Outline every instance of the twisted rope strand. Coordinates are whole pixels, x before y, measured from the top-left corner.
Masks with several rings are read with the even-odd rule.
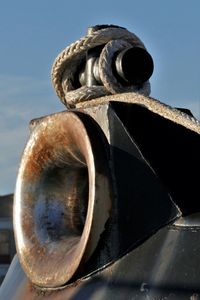
[[[115,51],[122,50],[124,46],[125,48],[135,46],[145,49],[144,45],[136,35],[123,28],[110,27],[97,30],[91,30],[90,34],[86,35],[63,50],[56,59],[52,67],[52,82],[58,96],[67,107],[83,108],[100,105],[113,101],[138,104],[143,105],[152,112],[183,126],[190,130],[200,134],[200,122],[196,119],[153,98],[147,97],[150,93],[150,86],[149,81],[145,82],[141,87],[137,87],[133,86],[125,87],[120,84],[113,75],[111,65],[112,59]],[[99,60],[99,73],[103,86],[90,86],[92,87],[83,86],[79,88],[74,87],[74,77],[77,70],[84,61],[87,51],[93,48],[102,45],[102,51]]]
[[[107,44],[110,40],[121,40],[126,41],[135,46],[145,48],[145,47],[141,40],[134,34],[125,29],[121,28],[106,28],[93,32],[73,43],[62,51],[55,60],[53,65],[51,74],[52,78],[52,83],[57,94],[61,100],[66,106],[66,102],[73,105],[78,97],[75,91],[69,95],[66,94],[74,89],[73,82],[75,72],[85,56],[85,55],[88,50],[98,46]],[[99,96],[103,94],[103,90],[106,94],[112,93],[104,88],[102,89],[98,89],[100,92]],[[91,99],[92,95],[86,92],[86,99]],[[81,89],[83,90],[77,92],[81,94],[85,89]],[[97,95],[97,91],[94,95]],[[68,100],[68,95],[70,99]]]

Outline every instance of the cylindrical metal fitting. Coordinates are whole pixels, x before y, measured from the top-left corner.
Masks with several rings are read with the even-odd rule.
[[[147,81],[151,76],[153,72],[154,65],[153,64],[153,60],[150,54],[144,49],[140,47],[131,47],[133,48],[126,49],[120,52],[117,56],[115,62],[115,66],[117,74],[120,78],[124,80],[124,82],[128,84],[132,84],[136,85],[141,84]]]

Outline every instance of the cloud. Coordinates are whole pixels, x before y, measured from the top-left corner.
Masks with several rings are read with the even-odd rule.
[[[29,129],[28,125],[30,120],[53,112],[63,110],[51,87],[50,81],[40,81],[34,78],[13,76],[5,76],[0,74],[0,150],[0,194],[6,194],[14,191],[17,171],[21,156],[23,150],[29,135]]]

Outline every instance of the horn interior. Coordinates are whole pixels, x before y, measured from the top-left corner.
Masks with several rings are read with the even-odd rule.
[[[16,244],[20,261],[27,275],[35,285],[46,287],[56,287],[64,284],[71,279],[81,264],[90,257],[97,245],[100,235],[109,216],[110,200],[105,204],[105,199],[108,183],[106,175],[98,173],[98,163],[102,163],[103,158],[94,153],[92,144],[86,128],[81,120],[74,112],[65,112],[48,116],[41,121],[33,131],[24,151],[17,179],[14,210],[14,221]],[[100,186],[105,192],[105,196],[98,192],[96,186]],[[101,216],[97,213],[101,210]]]

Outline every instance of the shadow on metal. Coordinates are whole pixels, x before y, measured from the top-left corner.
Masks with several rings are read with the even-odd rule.
[[[109,283],[102,277],[96,277],[89,282],[85,284],[83,288],[70,298],[72,300],[77,300],[86,299],[90,300],[101,299],[114,299],[122,300],[126,299],[149,300],[158,300],[162,299],[169,300],[185,299],[198,300],[200,299],[200,287],[193,288],[189,287],[177,286],[176,284],[169,286],[160,286],[158,287],[154,286],[150,286],[145,283],[135,282],[122,280],[115,283]],[[127,294],[131,295],[135,295],[134,298],[125,298]]]

